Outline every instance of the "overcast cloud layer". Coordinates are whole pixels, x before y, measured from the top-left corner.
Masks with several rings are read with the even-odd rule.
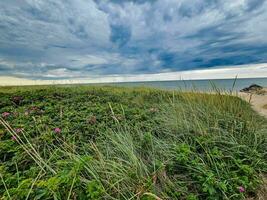
[[[90,76],[99,76],[133,74],[131,75],[158,73],[200,69],[222,66],[228,66],[267,62],[267,1],[263,0],[151,0],[144,1],[138,0],[127,1],[113,0],[109,1],[104,0],[0,0],[0,75],[37,79],[63,79],[84,78]]]

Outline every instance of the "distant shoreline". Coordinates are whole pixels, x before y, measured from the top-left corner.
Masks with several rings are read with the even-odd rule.
[[[69,81],[69,82],[57,84],[58,83],[50,84],[46,83],[40,84],[36,82],[36,84],[32,83],[26,84],[20,84],[16,85],[15,83],[10,85],[1,84],[1,75],[0,78],[0,87],[21,86],[49,86],[54,85],[62,87],[66,86],[69,87],[83,85],[108,86],[131,87],[149,87],[162,89],[173,90],[191,90],[193,89],[199,91],[210,91],[214,89],[215,86],[217,89],[229,91],[230,90],[238,91],[252,84],[257,84],[262,86],[267,87],[267,77],[261,78],[240,78],[234,79],[236,78],[228,79],[211,79],[203,80],[205,79],[195,80],[183,80],[159,81],[127,82],[117,82],[95,83],[77,83]]]

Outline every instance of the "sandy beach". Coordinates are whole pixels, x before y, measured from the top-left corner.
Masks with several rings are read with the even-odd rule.
[[[262,93],[260,94],[254,93],[250,93],[240,92],[238,95],[243,99],[251,103],[253,109],[263,116],[265,116],[267,119],[267,88],[263,88],[265,89],[262,89]]]

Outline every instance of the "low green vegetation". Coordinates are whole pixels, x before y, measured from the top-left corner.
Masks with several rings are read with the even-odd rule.
[[[142,88],[95,87],[91,86],[61,87],[36,87],[6,88],[0,89],[0,167],[0,199],[59,199],[138,199],[145,200],[176,199],[195,200],[208,199],[212,200],[221,199],[241,199],[257,197],[257,191],[262,185],[262,177],[267,171],[267,160],[266,121],[251,110],[249,104],[236,97],[228,95],[173,92]]]

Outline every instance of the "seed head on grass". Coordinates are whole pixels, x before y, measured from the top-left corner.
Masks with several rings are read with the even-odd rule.
[[[152,113],[154,113],[158,112],[158,109],[153,107],[148,110]]]
[[[88,119],[88,123],[92,125],[95,124],[96,124],[97,120],[96,116],[92,116]]]

